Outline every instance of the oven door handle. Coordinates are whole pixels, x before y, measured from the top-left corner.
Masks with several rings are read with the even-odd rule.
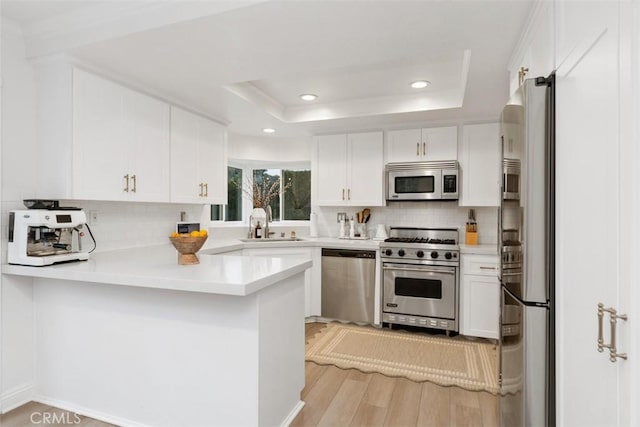
[[[421,268],[399,267],[395,267],[383,266],[383,270],[407,271],[413,272],[430,273],[447,274],[451,275],[455,275],[455,270],[447,271],[449,270],[438,270],[426,268]]]

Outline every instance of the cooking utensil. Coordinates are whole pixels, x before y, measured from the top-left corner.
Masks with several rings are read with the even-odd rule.
[[[369,221],[370,217],[370,210],[369,208],[365,208],[363,211],[363,222],[366,223]]]

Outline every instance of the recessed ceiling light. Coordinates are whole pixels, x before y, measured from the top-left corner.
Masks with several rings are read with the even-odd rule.
[[[275,129],[271,128],[264,128],[263,131],[265,133],[274,133],[275,131]]]
[[[317,99],[318,97],[317,95],[313,94],[303,94],[299,96],[301,97],[300,98],[305,101],[313,101]]]
[[[420,81],[415,81],[411,83],[410,84],[411,87],[415,89],[421,89],[426,87],[431,83],[425,80],[418,80]]]

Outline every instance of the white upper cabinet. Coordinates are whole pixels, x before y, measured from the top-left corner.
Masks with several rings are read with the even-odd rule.
[[[312,175],[315,191],[315,204],[333,206],[384,206],[384,181],[383,136],[382,132],[370,132],[366,133],[319,136],[314,139],[314,171]]]
[[[519,71],[524,68],[526,71],[524,78],[531,78],[543,76],[548,76],[555,68],[556,61],[554,55],[554,20],[553,15],[555,6],[553,2],[537,2],[534,7],[531,24],[514,56],[514,60],[510,65],[509,69],[510,75],[510,93],[513,93],[519,86]]]
[[[73,154],[72,199],[169,202],[169,105],[80,70],[73,70]]]
[[[387,156],[387,162],[436,161],[446,161],[457,160],[457,126],[398,130],[388,132]]]
[[[227,204],[227,156],[226,133],[224,127],[208,119],[176,107],[171,107],[171,201],[183,203],[202,203]]]
[[[459,201],[459,206],[499,206],[501,166],[499,126],[496,122],[487,124],[465,125],[462,130],[462,143],[460,149],[460,172],[462,177],[461,194]]]

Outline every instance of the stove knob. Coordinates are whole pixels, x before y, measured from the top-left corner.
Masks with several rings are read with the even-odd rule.
[[[420,251],[417,251],[416,255],[420,258],[424,257],[424,252],[422,250],[418,250]]]
[[[392,251],[391,249],[386,249],[385,254],[385,255],[390,256],[391,256],[393,252]]]
[[[434,251],[430,253],[430,255],[432,259],[437,259],[439,255],[438,252]]]
[[[398,255],[402,257],[405,255],[405,251],[402,249],[401,249],[398,251]]]
[[[445,253],[445,258],[448,260],[452,259],[452,254],[450,252],[446,252],[448,253]]]

